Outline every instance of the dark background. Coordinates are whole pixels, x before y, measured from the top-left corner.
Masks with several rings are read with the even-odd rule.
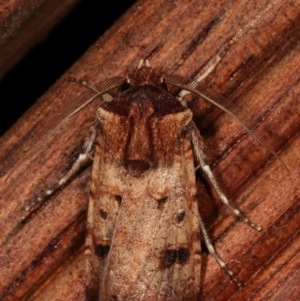
[[[18,118],[65,72],[120,16],[124,14],[129,7],[136,1],[134,0],[109,1],[89,0],[82,0],[71,12],[48,36],[42,43],[38,45],[17,65],[6,76],[0,83],[0,136],[15,123]]]

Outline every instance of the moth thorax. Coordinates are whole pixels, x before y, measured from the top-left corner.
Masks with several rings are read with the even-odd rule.
[[[140,175],[151,167],[151,151],[152,147],[151,142],[151,138],[149,126],[149,120],[154,111],[152,105],[149,103],[144,103],[142,106],[136,102],[130,104],[129,116],[131,123],[128,143],[126,149],[125,163],[125,167],[131,175],[136,176]]]

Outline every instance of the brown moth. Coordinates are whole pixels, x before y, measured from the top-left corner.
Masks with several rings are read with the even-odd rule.
[[[103,101],[97,112],[97,124],[94,129],[92,136],[86,144],[84,153],[81,154],[68,174],[61,179],[55,188],[46,191],[46,195],[50,195],[69,180],[90,156],[94,146],[92,177],[87,225],[86,250],[87,301],[123,301],[127,300],[150,301],[195,301],[200,299],[200,276],[201,264],[200,233],[202,234],[209,251],[237,285],[241,285],[216,252],[210,240],[198,211],[198,201],[196,197],[195,169],[199,166],[215,188],[220,198],[233,212],[252,227],[259,231],[260,227],[253,223],[237,209],[230,204],[218,185],[205,158],[202,138],[192,119],[192,112],[175,97],[166,90],[166,84],[176,86],[194,93],[208,100],[235,118],[255,139],[266,147],[240,120],[227,109],[222,97],[218,97],[214,100],[205,94],[205,90],[199,83],[176,76],[165,76],[155,73],[147,61],[142,61],[139,67],[126,78],[117,77],[106,80],[95,86],[88,86],[89,90],[76,101],[77,108],[68,112],[58,126],[96,98],[126,83],[131,86],[109,101]],[[46,141],[57,126],[45,137]],[[268,146],[268,150],[278,157]]]

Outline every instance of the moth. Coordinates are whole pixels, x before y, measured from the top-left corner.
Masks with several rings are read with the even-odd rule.
[[[207,162],[204,152],[203,140],[194,122],[192,112],[174,96],[168,92],[167,86],[174,86],[191,92],[206,99],[229,114],[248,132],[278,158],[275,152],[263,144],[234,114],[229,111],[221,98],[215,100],[205,94],[205,88],[196,81],[191,81],[175,75],[165,75],[157,73],[150,66],[148,61],[141,61],[140,66],[125,78],[121,77],[110,78],[94,86],[88,85],[88,91],[77,100],[77,108],[68,113],[59,125],[82,109],[96,98],[112,90],[121,89],[114,98],[102,102],[96,113],[97,121],[92,134],[85,145],[85,149],[69,172],[60,180],[55,188],[47,191],[47,195],[66,183],[81,167],[89,157],[93,156],[92,176],[88,209],[86,243],[86,293],[88,301],[123,301],[127,300],[150,301],[197,301],[200,297],[201,248],[200,241],[201,234],[209,251],[237,285],[242,285],[216,252],[210,240],[198,210],[198,200],[196,196],[196,185],[195,170],[199,167],[210,181],[221,199],[236,215],[253,228],[260,231],[260,227],[252,222],[242,213],[231,204],[221,190]]]

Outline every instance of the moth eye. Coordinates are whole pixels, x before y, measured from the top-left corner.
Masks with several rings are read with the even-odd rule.
[[[99,257],[101,258],[105,258],[107,255],[110,249],[110,245],[106,245],[98,244],[99,245],[95,245],[94,250],[95,250],[95,254]]]
[[[122,201],[122,196],[119,195],[115,195],[115,199],[118,203],[120,205]]]
[[[106,219],[107,219],[108,215],[107,211],[106,211],[102,209],[99,210],[99,211],[101,218]]]
[[[130,84],[126,82],[121,86],[121,92],[123,92],[129,89],[130,88]]]
[[[168,88],[165,82],[162,82],[161,84],[161,88],[167,91],[168,91]]]
[[[175,222],[178,223],[182,222],[184,220],[185,216],[185,210],[181,209],[179,209],[176,214],[175,217]]]
[[[159,209],[163,209],[166,202],[168,198],[167,196],[166,196],[162,198],[157,200],[158,205],[157,208]]]

